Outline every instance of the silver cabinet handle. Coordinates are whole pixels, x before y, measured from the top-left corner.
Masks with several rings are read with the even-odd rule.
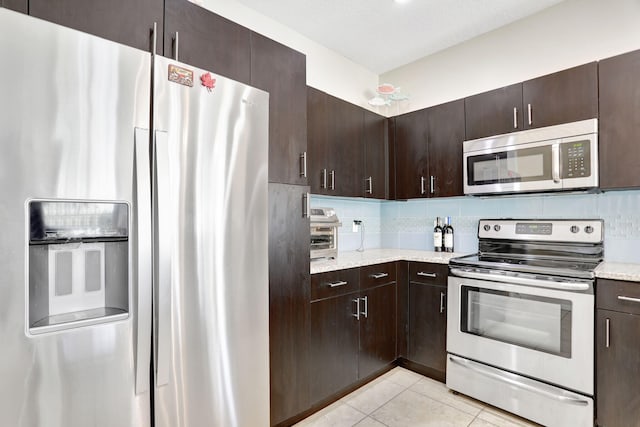
[[[420,182],[421,188],[421,195],[424,195],[426,191],[425,188],[425,181],[426,181],[424,176],[421,176],[421,184]]]
[[[368,296],[364,296],[366,297],[361,298],[364,302],[364,311],[361,312],[362,315],[366,318],[368,318]]]
[[[172,210],[169,191],[169,149],[167,132],[156,131],[154,149],[155,164],[154,177],[155,184],[154,189],[154,230],[155,240],[154,271],[156,318],[155,332],[156,340],[156,386],[161,386],[169,383],[169,376],[171,352],[171,328],[172,283],[171,251],[173,247],[172,227],[170,221],[169,215]]]
[[[357,319],[355,320],[360,320],[360,298],[357,298],[352,300],[352,302],[356,304],[356,310],[355,314],[351,314]]]
[[[430,178],[430,193],[433,194],[434,194],[435,190],[435,176],[431,175]]]
[[[156,55],[157,49],[157,22],[155,22],[153,23],[152,34],[152,55]]]
[[[517,129],[518,125],[517,118],[517,107],[514,107],[513,110],[513,128],[516,129]]]
[[[367,194],[372,194],[372,177],[370,176],[364,180],[368,182],[368,185],[366,191]]]
[[[618,300],[627,301],[629,302],[640,303],[640,299],[639,298],[635,298],[624,296],[617,296]]]
[[[535,383],[531,380],[506,372],[498,371],[497,369],[484,366],[468,360],[458,358],[450,355],[448,360],[452,363],[497,381],[503,382],[512,386],[538,394],[551,399],[579,406],[586,406],[590,403],[579,395],[566,391],[557,392],[555,387],[548,386],[544,384]]]
[[[608,348],[610,347],[610,320],[611,319],[607,318],[605,320],[605,347]]]
[[[325,168],[326,169],[322,169],[321,186],[322,189],[327,189],[327,169]]]
[[[436,273],[432,273],[424,272],[421,271],[416,274],[419,276],[434,278],[438,276],[437,275]]]
[[[174,58],[177,62],[179,59],[179,34],[180,33],[176,32],[173,40],[174,44]]]
[[[560,157],[559,144],[555,142],[552,146],[552,176],[554,183],[560,183]]]
[[[305,218],[309,218],[310,216],[310,193],[304,193],[302,196],[303,206],[303,210],[302,217]]]
[[[440,292],[440,313],[443,313],[445,309],[445,307],[444,303],[446,295],[444,292]]]
[[[331,180],[329,181],[331,182],[330,187],[331,190],[335,190],[335,170],[331,170],[330,175]]]
[[[338,281],[336,282],[329,282],[328,285],[331,289],[332,288],[343,286],[348,284],[348,282],[346,281]]]
[[[300,155],[300,176],[303,177],[307,177],[307,154],[308,153],[304,152]]]
[[[382,272],[384,273],[374,273],[370,275],[371,278],[378,279],[387,277],[390,275],[387,273]]]
[[[137,326],[135,370],[136,376],[135,393],[140,394],[148,391],[150,380],[149,366],[151,342],[152,315],[151,311],[152,303],[151,298],[153,293],[152,286],[152,254],[151,195],[149,147],[149,130],[136,128],[135,133],[136,206],[135,217],[135,222],[137,226],[137,261],[136,265],[137,279]]]
[[[530,127],[532,124],[532,107],[530,103],[527,105],[528,117],[528,123]]]

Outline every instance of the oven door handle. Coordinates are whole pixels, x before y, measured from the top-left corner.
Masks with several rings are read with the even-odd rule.
[[[470,361],[457,358],[450,355],[449,358],[450,362],[457,365],[475,372],[479,374],[495,380],[506,383],[518,388],[525,390],[556,400],[566,403],[579,406],[588,406],[590,402],[578,396],[565,391],[563,395],[544,389],[537,385],[531,384],[524,378],[520,380],[513,378],[507,373],[501,374],[487,370],[480,364]]]
[[[468,271],[451,267],[450,271],[452,275],[465,278],[484,280],[513,284],[524,285],[553,289],[573,291],[585,291],[589,290],[591,286],[590,283],[586,283],[563,281],[550,281],[514,276],[501,276],[492,274]]]

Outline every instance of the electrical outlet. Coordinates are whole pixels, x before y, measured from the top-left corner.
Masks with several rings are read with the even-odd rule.
[[[355,233],[360,231],[360,226],[362,222],[363,221],[358,220],[354,220],[353,223],[352,228],[352,232],[354,232]]]

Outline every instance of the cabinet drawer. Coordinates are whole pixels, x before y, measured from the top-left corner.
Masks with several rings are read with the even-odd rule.
[[[311,300],[321,299],[358,291],[359,287],[359,268],[340,270],[315,274],[311,275]]]
[[[380,285],[391,283],[396,281],[396,262],[390,262],[388,263],[371,265],[360,268],[360,288],[364,290]]]
[[[425,263],[417,262],[410,262],[409,267],[409,281],[423,283],[432,284],[447,285],[448,265],[444,264]]]
[[[596,307],[600,309],[605,309],[622,312],[636,314],[640,314],[640,283],[605,279],[598,279],[596,291]]]

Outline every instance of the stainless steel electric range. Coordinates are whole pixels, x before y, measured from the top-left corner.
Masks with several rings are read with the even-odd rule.
[[[448,289],[447,352],[447,387],[547,426],[593,426],[594,408],[594,270],[603,258],[603,222],[599,220],[541,220],[488,219],[478,221],[479,254],[451,259]]]

